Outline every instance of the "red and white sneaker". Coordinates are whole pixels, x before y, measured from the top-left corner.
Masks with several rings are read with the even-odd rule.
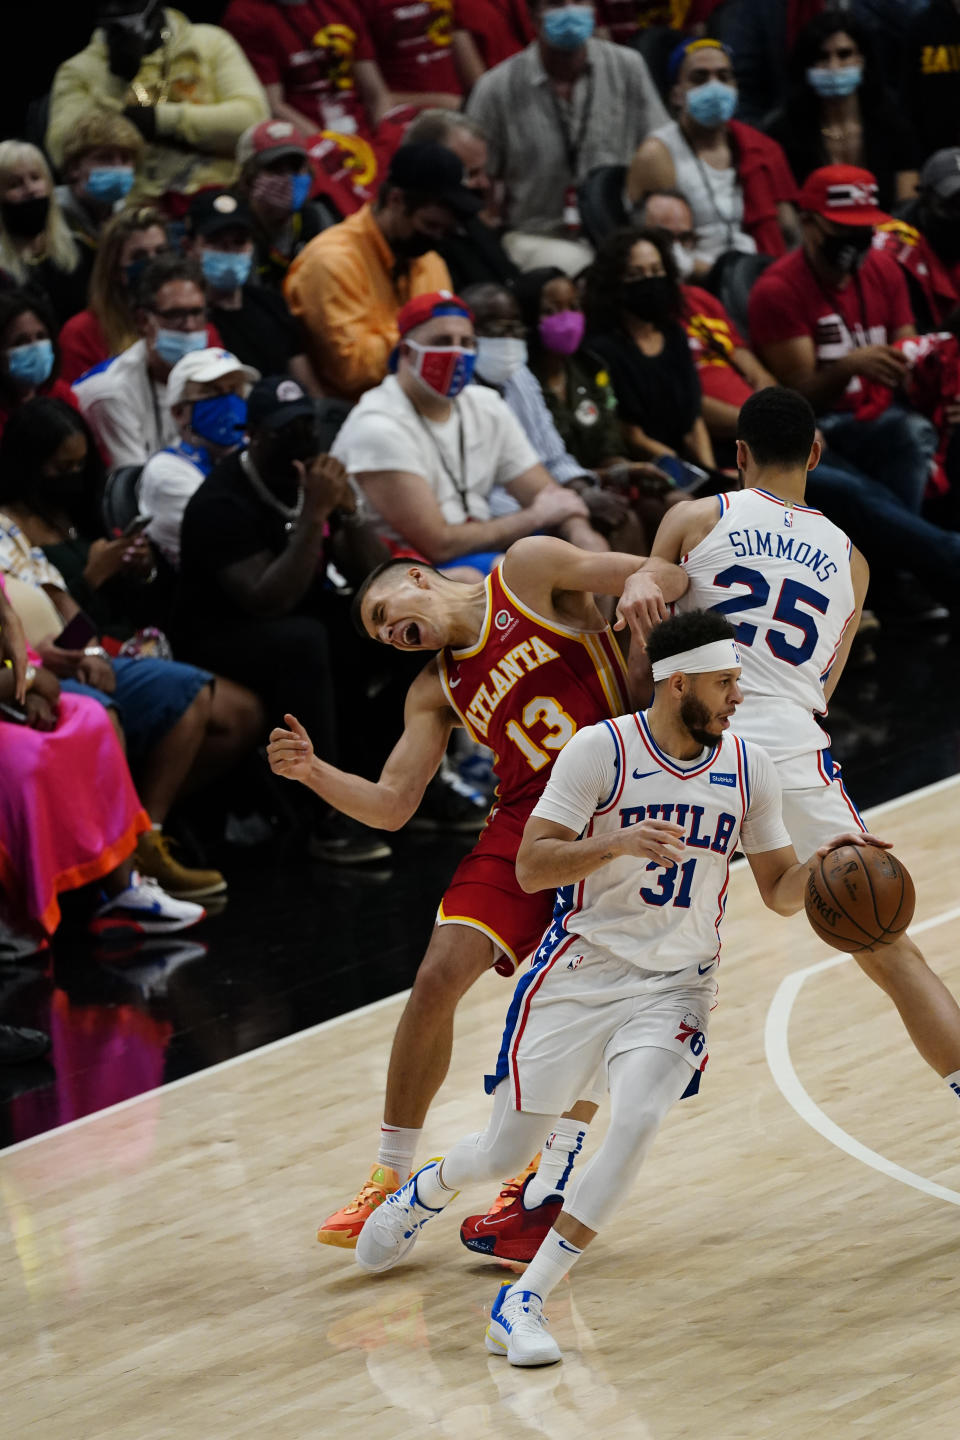
[[[562,1199],[549,1199],[533,1209],[524,1208],[523,1196],[533,1176],[531,1171],[504,1186],[490,1210],[486,1214],[467,1217],[460,1229],[461,1241],[469,1250],[495,1258],[523,1263],[530,1262],[562,1209]]]

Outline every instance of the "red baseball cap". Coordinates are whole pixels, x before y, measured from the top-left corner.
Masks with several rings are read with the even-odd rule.
[[[853,166],[840,164],[818,168],[808,176],[797,198],[798,211],[813,213],[840,224],[857,227],[875,226],[889,220],[889,215],[878,207],[877,200],[878,190],[875,176],[868,170]]]
[[[413,297],[398,311],[397,322],[400,339],[413,329],[425,323],[433,317],[448,315],[459,315],[472,321],[474,317],[469,307],[456,295],[448,291],[439,291]]]

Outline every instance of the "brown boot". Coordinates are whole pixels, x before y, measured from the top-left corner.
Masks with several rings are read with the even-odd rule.
[[[196,900],[213,896],[227,891],[227,882],[221,873],[212,869],[195,869],[184,867],[171,853],[173,842],[159,830],[152,830],[139,836],[134,858],[135,867],[144,875],[157,881],[168,894],[181,899]]]

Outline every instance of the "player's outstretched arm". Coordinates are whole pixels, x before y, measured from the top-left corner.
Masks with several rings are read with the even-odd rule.
[[[892,844],[866,832],[856,831],[837,836],[822,846],[807,860],[798,862],[792,846],[760,853],[748,853],[747,858],[765,905],[781,915],[791,915],[803,908],[805,892],[809,876],[819,861],[832,850],[844,845],[875,846],[886,849],[892,848]]]
[[[579,838],[577,832],[555,822],[533,816],[527,822],[516,862],[516,873],[521,888],[528,893],[579,882],[612,860],[625,855],[655,862],[673,868],[683,856],[682,827],[673,823],[651,820],[627,827],[619,832]]]
[[[433,661],[413,682],[406,699],[404,730],[376,782],[334,767],[317,756],[307,733],[292,714],[284,716],[288,728],[276,727],[271,733],[268,748],[268,761],[275,774],[300,781],[335,809],[372,828],[397,830],[407,823],[419,805],[427,785],[439,767],[456,718],[445,700]]]

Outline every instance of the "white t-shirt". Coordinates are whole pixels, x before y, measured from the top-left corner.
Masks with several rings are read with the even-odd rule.
[[[364,394],[345,420],[331,451],[362,484],[365,472],[398,471],[420,475],[427,481],[448,524],[459,524],[471,519],[484,522],[490,518],[489,494],[495,485],[507,485],[539,462],[520,425],[498,393],[486,387],[470,384],[453,403],[451,417],[438,424],[417,413],[395,376],[388,376],[380,385]]]
[[[203,471],[180,451],[162,450],[151,456],[142,473],[139,484],[139,506],[141,514],[153,517],[145,533],[175,569],[179,565],[180,535],[184,512],[189,501],[205,478]]]
[[[178,431],[166,401],[167,385],[151,378],[147,369],[146,343],[141,339],[118,355],[86,372],[72,386],[81,410],[111,466],[145,464],[151,455],[178,438]]]

